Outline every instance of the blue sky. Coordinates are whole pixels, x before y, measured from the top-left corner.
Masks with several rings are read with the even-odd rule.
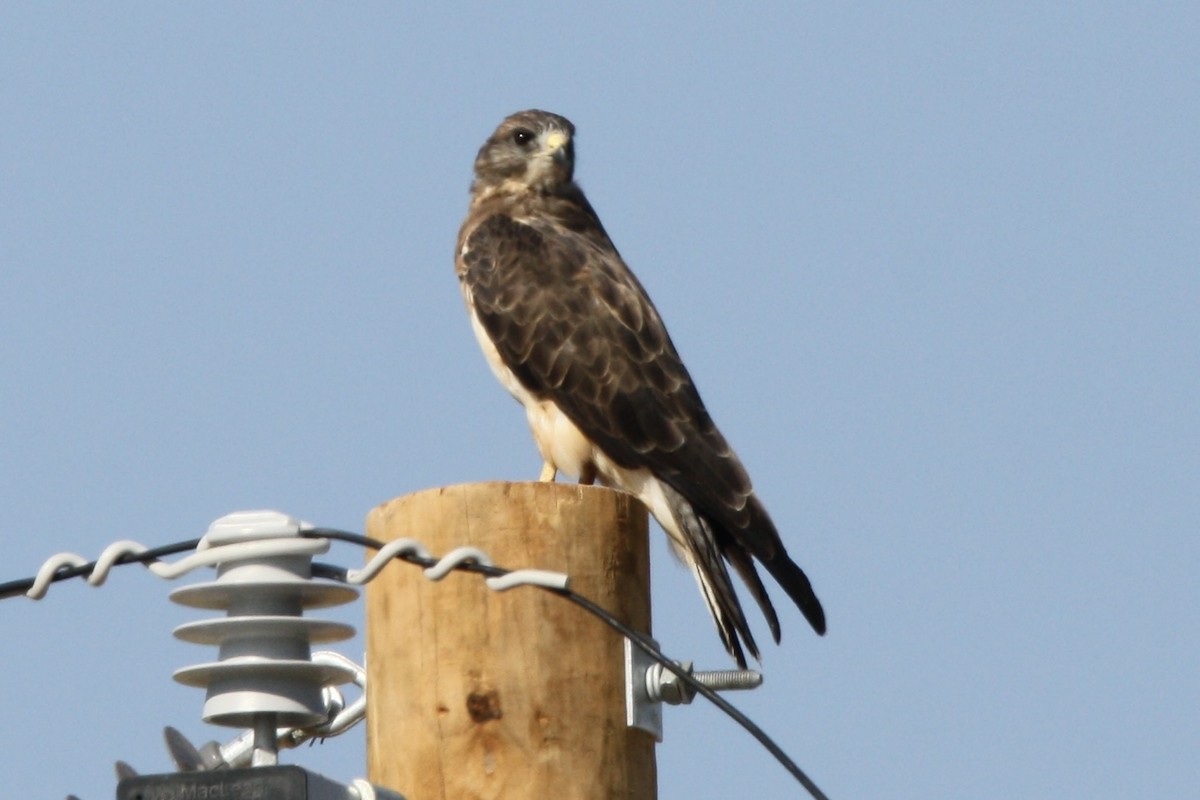
[[[489,479],[533,479],[541,466],[519,409],[494,382],[471,335],[451,267],[475,150],[506,113],[533,106],[560,112],[577,123],[578,177],[619,248],[654,298],[712,413],[740,454],[789,546],[826,603],[830,634],[818,640],[792,608],[783,611],[784,643],[765,652],[766,686],[736,699],[832,797],[1185,797],[1199,781],[1200,431],[1200,189],[1197,147],[1200,14],[1189,4],[887,4],[832,8],[797,4],[526,4],[6,4],[0,25],[0,580],[28,575],[54,551],[94,555],[116,538],[156,545],[201,534],[212,519],[240,508],[276,508],[322,525],[359,530],[373,505],[427,487]],[[197,741],[234,734],[200,723],[201,692],[172,683],[171,671],[212,655],[169,634],[195,615],[166,601],[169,584],[127,567],[101,589],[60,585],[44,601],[0,603],[8,711],[0,774],[11,797],[112,797],[115,758],[151,773],[169,768],[159,731],[172,724]],[[793,796],[799,788],[745,733],[701,703],[666,710],[659,797]],[[728,664],[690,577],[671,560],[660,535],[652,546],[656,636],[671,655],[717,669]],[[345,781],[365,772],[362,730],[286,759]],[[333,614],[361,626],[361,604]],[[338,548],[332,559],[356,565],[360,553]]]

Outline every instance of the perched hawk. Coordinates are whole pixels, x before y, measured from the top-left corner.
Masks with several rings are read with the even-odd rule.
[[[553,113],[531,110],[509,116],[483,145],[476,158],[470,210],[458,236],[456,269],[476,334],[495,376],[523,406],[544,464],[541,480],[553,480],[560,471],[585,483],[600,482],[634,494],[648,507],[668,535],[674,550],[693,571],[726,649],[744,667],[743,644],[755,658],[761,658],[725,565],[731,563],[764,613],[776,642],[781,638],[778,618],[755,568],[755,559],[778,581],[819,634],[825,631],[824,611],[803,571],[792,561],[739,460],[712,421],[653,304],[619,254],[574,178],[573,123]]]

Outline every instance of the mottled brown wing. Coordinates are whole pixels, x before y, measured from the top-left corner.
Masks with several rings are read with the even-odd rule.
[[[722,526],[747,534],[742,544],[762,560],[774,557],[775,542],[753,530],[749,478],[710,418],[653,305],[634,276],[604,238],[538,222],[527,224],[497,213],[482,220],[468,235],[460,275],[471,293],[474,309],[505,363],[534,395],[550,399],[617,464],[628,468],[647,467]]]
[[[709,416],[651,301],[612,245],[584,198],[576,197],[558,221],[521,222],[498,212],[466,225],[459,273],[471,295],[475,312],[505,363],[533,395],[551,400],[616,463],[627,468],[646,467],[681,496],[711,527],[701,519],[684,520],[696,554],[713,580],[721,611],[718,621],[728,649],[743,661],[729,626],[737,627],[756,656],[757,650],[717,553],[725,556],[745,580],[778,642],[779,622],[748,555],[758,559],[787,592],[819,634],[825,631],[824,612],[804,572],[789,558],[765,510],[752,493],[748,476]]]

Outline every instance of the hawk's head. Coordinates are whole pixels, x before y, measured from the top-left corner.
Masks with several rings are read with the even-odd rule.
[[[501,193],[519,194],[529,192],[552,194],[571,185],[574,165],[573,124],[562,116],[539,110],[527,110],[508,116],[479,150],[475,163],[475,181],[472,188],[475,195]]]

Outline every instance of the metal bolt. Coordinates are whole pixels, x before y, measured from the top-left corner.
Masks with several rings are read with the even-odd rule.
[[[716,690],[743,690],[756,688],[762,684],[763,678],[761,673],[751,670],[718,670],[714,671],[697,671],[692,673],[692,677],[704,686]]]
[[[672,672],[660,664],[655,664],[646,669],[646,692],[650,700],[674,705],[691,703],[696,691]],[[742,690],[756,688],[762,684],[763,678],[760,673],[749,670],[694,671],[691,662],[678,662],[678,666],[697,682],[706,687],[717,691],[730,690]]]

